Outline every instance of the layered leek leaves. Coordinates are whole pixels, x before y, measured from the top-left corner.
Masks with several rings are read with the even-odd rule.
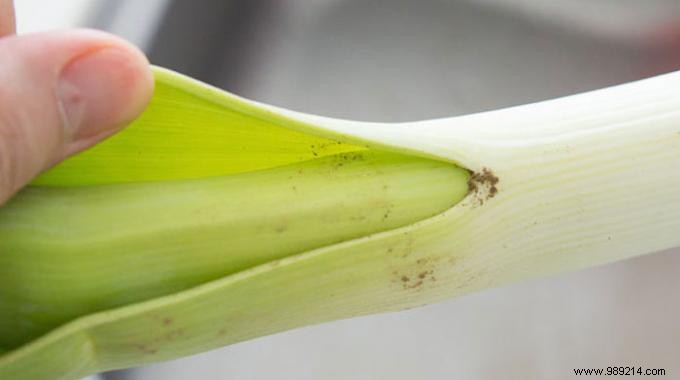
[[[279,331],[351,316],[404,309],[508,282],[594,265],[680,245],[680,73],[671,74],[617,87],[536,104],[455,118],[396,124],[353,122],[309,115],[245,100],[172,72],[156,68],[156,91],[150,107],[132,126],[95,148],[59,164],[0,209],[0,379],[72,379],[99,371],[171,359]]]

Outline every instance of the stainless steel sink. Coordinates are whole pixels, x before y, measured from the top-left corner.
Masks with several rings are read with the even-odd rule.
[[[301,0],[176,2],[172,2],[149,50],[152,60],[245,96],[304,111],[339,117],[391,121],[448,116],[525,103],[630,81],[680,67],[680,1],[646,1],[643,6],[633,1],[549,1],[542,5],[520,0],[515,7],[505,0],[468,1],[344,0],[325,1]],[[598,29],[581,8],[606,18],[606,25]],[[630,25],[615,29],[617,19]],[[631,12],[639,18],[631,21]],[[669,36],[674,25],[676,35]]]

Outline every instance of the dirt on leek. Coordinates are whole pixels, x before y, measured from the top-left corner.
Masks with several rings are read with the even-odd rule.
[[[447,210],[463,198],[468,190],[468,171],[447,163],[386,152],[362,151],[334,155],[287,166],[226,176],[191,180],[71,187],[34,187],[26,189],[0,210],[0,347],[17,347],[76,317],[173,293],[269,261],[411,224]]]

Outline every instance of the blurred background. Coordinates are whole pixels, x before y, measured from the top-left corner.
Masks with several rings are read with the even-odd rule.
[[[106,30],[124,37],[141,47],[155,64],[171,68],[245,97],[301,111],[335,117],[375,121],[405,121],[458,115],[547,99],[617,84],[680,69],[680,0],[250,0],[66,0],[62,1],[16,0],[19,32],[24,33],[62,27],[85,26]],[[598,268],[504,287],[405,312],[351,319],[277,334],[172,362],[98,375],[100,380],[185,379],[477,379],[574,379],[573,368],[628,366],[666,369],[667,378],[680,378],[680,248]]]

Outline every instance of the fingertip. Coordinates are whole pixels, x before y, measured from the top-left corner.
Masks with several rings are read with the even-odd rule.
[[[135,46],[123,40],[105,33],[91,30],[79,30],[82,37],[91,41],[81,47],[81,53],[76,55],[62,67],[56,89],[62,113],[66,141],[64,154],[69,155],[88,147],[105,137],[116,132],[134,120],[145,108],[153,93],[154,82],[149,63],[145,55]]]
[[[124,127],[137,117],[145,108],[153,93],[154,82],[149,63],[141,51],[129,43],[107,33],[89,30],[68,30],[0,38],[0,147],[11,147],[0,149],[0,203],[39,173],[67,156],[87,148]]]
[[[122,41],[116,42],[78,56],[66,65],[62,71],[56,88],[64,120],[66,144],[65,154],[70,154],[83,149],[104,137],[113,134],[136,118],[144,110],[152,95],[154,82],[148,60],[136,47]]]

